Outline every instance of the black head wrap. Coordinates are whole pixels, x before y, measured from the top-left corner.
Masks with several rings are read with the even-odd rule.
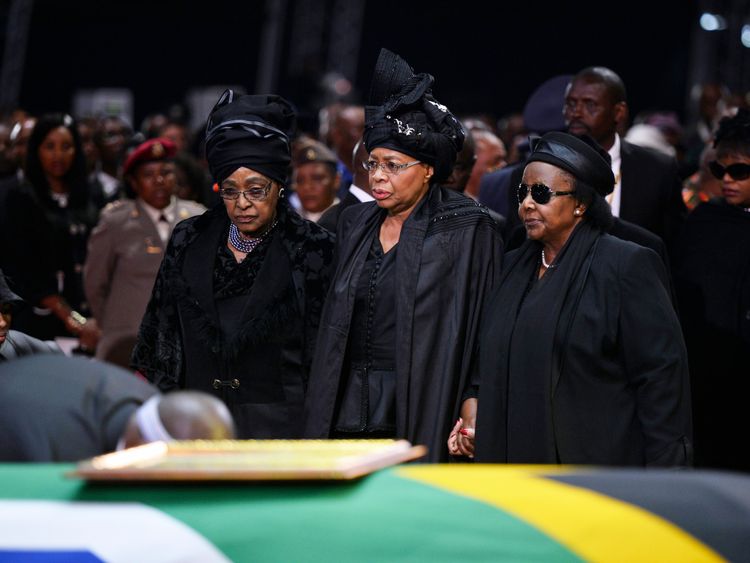
[[[295,112],[290,103],[282,97],[275,95],[239,95],[231,90],[226,90],[222,95],[210,113],[206,128],[206,154],[210,171],[216,181],[220,184],[238,168],[243,167],[252,169],[281,184],[286,184],[291,157],[290,140],[295,124]]]
[[[541,137],[534,137],[530,138],[531,153],[526,162],[542,161],[565,170],[581,181],[595,189],[599,195],[605,196],[614,190],[614,176],[611,170],[609,154],[600,147],[588,136],[579,137],[560,132],[550,132]]]
[[[453,168],[457,153],[462,148],[465,134],[460,123],[445,106],[439,103],[431,94],[434,77],[426,73],[415,74],[412,68],[402,58],[386,49],[381,49],[372,81],[369,102],[365,109],[365,122],[364,141],[368,152],[380,147],[396,150],[434,167],[433,181],[440,183],[449,176]]]

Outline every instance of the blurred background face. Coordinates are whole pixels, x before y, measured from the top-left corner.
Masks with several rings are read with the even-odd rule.
[[[452,171],[450,175],[443,184],[444,187],[458,191],[463,193],[471,176],[475,163],[476,158],[475,153],[475,146],[472,133],[469,133],[466,137],[461,151],[458,154]]]
[[[168,139],[174,143],[178,153],[186,151],[188,147],[188,134],[187,130],[184,126],[174,123],[170,123],[162,129],[160,136]]]
[[[157,209],[163,209],[168,206],[175,189],[175,166],[172,162],[157,161],[140,164],[132,176],[131,183],[134,190],[139,197],[149,205]]]
[[[56,179],[62,179],[72,166],[75,155],[75,147],[73,137],[71,133],[67,128],[61,126],[50,131],[45,138],[39,147],[39,158],[43,171],[47,176]]]
[[[118,119],[109,118],[103,120],[98,131],[98,146],[101,159],[107,162],[114,162],[120,159],[124,152],[129,131],[126,125]]]
[[[333,204],[338,186],[337,175],[332,167],[322,162],[311,162],[299,166],[295,172],[295,190],[304,209],[310,212],[322,212]]]
[[[98,150],[94,141],[95,129],[93,125],[87,122],[79,121],[77,126],[86,163],[87,172],[91,172],[95,169],[98,158]]]
[[[750,177],[743,179],[735,179],[726,172],[721,180],[721,188],[722,196],[728,204],[746,208],[750,207]],[[717,158],[717,162],[725,168],[738,163],[750,165],[750,156],[743,154],[738,154],[734,153],[726,154],[720,152]]]
[[[467,194],[478,197],[481,179],[485,174],[490,173],[503,167],[507,164],[506,160],[507,154],[505,147],[500,139],[490,131],[475,130],[470,133],[474,141],[476,159],[468,181],[465,185],[465,190]]]

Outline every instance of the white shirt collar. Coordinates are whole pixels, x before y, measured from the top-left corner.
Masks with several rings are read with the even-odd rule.
[[[349,192],[353,194],[360,202],[365,202],[374,201],[374,198],[368,193],[362,189],[353,184],[351,184],[349,188]]]
[[[139,203],[147,214],[157,226],[161,215],[164,215],[167,220],[171,225],[175,220],[176,197],[172,196],[168,206],[161,210],[155,208],[151,206],[142,199],[138,198]]]
[[[611,158],[611,167],[615,180],[614,191],[605,198],[610,205],[613,216],[619,217],[621,198],[621,165],[622,161],[621,154],[621,141],[619,135],[615,132],[615,140],[608,152]]]
[[[621,158],[621,142],[619,134],[615,133],[615,137],[614,142],[612,146],[608,152],[610,155],[613,164],[614,166],[615,161],[620,162]],[[618,167],[619,170],[619,164]]]

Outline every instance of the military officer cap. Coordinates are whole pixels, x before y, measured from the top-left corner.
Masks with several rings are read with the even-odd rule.
[[[293,163],[294,167],[298,167],[308,163],[320,162],[336,166],[338,161],[336,155],[326,146],[321,142],[308,138],[304,138],[295,143],[295,147],[293,153]]]
[[[129,154],[124,164],[123,173],[125,175],[135,171],[138,166],[144,163],[156,161],[169,160],[175,156],[176,152],[176,147],[173,142],[165,138],[156,138],[145,141]]]

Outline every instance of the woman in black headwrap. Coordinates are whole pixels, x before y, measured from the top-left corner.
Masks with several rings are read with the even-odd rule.
[[[337,267],[321,321],[321,326],[305,409],[307,437],[398,437],[429,446],[429,460],[436,461],[448,459],[444,439],[458,415],[461,391],[466,383],[470,353],[477,331],[480,307],[500,268],[502,242],[486,209],[463,195],[438,186],[449,175],[464,138],[463,128],[449,111],[431,95],[432,75],[414,74],[406,61],[383,49],[377,63],[366,119],[364,141],[370,157],[365,164],[375,202],[350,207],[341,214],[337,239]]]
[[[318,321],[329,278],[329,268],[333,255],[333,235],[298,216],[283,198],[290,161],[290,133],[294,124],[294,113],[288,102],[279,96],[237,95],[229,89],[218,101],[209,118],[206,133],[206,152],[210,170],[218,185],[223,203],[201,215],[179,223],[172,234],[141,328],[131,364],[164,391],[179,388],[203,390],[221,397],[232,411],[240,438],[292,438],[300,436],[303,400]]]
[[[655,252],[604,233],[613,220],[604,196],[613,190],[614,180],[606,153],[591,140],[553,132],[535,140],[518,189],[519,214],[529,239],[506,257],[500,283],[484,311],[473,384],[478,385],[478,410],[476,422],[476,460],[484,462],[626,465],[687,465],[691,458],[691,423],[686,354],[680,327],[671,302],[665,267]],[[472,453],[470,436],[474,431],[471,423],[448,439],[451,452]]]

